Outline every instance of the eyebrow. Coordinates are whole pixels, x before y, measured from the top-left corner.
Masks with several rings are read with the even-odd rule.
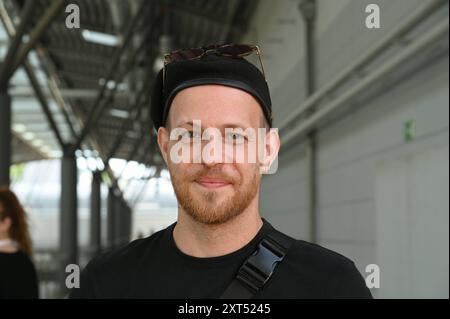
[[[244,125],[240,123],[226,123],[221,125],[221,128],[242,128],[244,129],[248,127],[247,125]],[[193,121],[185,121],[176,125],[175,127],[179,127],[185,125],[193,126]],[[202,126],[203,128],[203,125]]]

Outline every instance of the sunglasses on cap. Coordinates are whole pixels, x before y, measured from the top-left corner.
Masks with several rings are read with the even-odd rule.
[[[163,86],[164,82],[166,69],[165,67],[172,62],[201,59],[208,54],[215,54],[226,57],[241,58],[256,53],[260,63],[262,73],[265,79],[264,66],[261,57],[261,51],[257,45],[235,44],[224,44],[220,45],[211,45],[203,47],[197,48],[189,48],[176,50],[171,52],[164,55],[163,80]]]

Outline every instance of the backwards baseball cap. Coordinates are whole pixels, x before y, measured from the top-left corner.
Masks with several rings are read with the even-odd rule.
[[[271,99],[267,83],[264,76],[258,68],[244,58],[228,57],[222,56],[215,54],[208,54],[200,59],[173,61],[165,66],[165,74],[163,68],[158,74],[154,83],[152,94],[151,109],[150,114],[156,130],[160,127],[165,125],[172,102],[177,93],[186,88],[202,85],[211,84],[215,84],[227,86],[243,90],[256,98],[270,127],[272,127],[272,118]]]

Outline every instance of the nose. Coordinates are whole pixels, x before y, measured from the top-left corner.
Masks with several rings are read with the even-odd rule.
[[[224,163],[224,152],[222,138],[219,136],[212,136],[209,141],[202,146],[202,163],[208,167],[212,167],[218,164]]]

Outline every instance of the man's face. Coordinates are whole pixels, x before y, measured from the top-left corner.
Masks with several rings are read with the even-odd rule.
[[[254,162],[246,161],[238,163],[234,160],[225,162],[226,155],[215,157],[213,161],[206,162],[201,159],[197,164],[192,161],[177,163],[171,157],[170,150],[180,140],[169,140],[169,130],[183,128],[190,132],[194,130],[192,123],[196,120],[201,120],[201,132],[208,128],[217,128],[222,135],[223,154],[227,138],[224,128],[232,128],[239,127],[243,129],[252,128],[256,131],[261,125],[261,109],[257,101],[249,94],[241,90],[229,87],[217,85],[202,85],[185,89],[178,93],[174,99],[168,115],[167,128],[160,128],[158,135],[158,141],[167,164],[171,176],[173,187],[179,203],[192,218],[204,224],[220,224],[226,222],[242,213],[255,198],[258,193],[260,181],[259,161]],[[200,146],[203,150],[208,142],[203,141]],[[245,149],[250,142],[242,139]],[[193,150],[194,144],[190,143],[187,147]]]

